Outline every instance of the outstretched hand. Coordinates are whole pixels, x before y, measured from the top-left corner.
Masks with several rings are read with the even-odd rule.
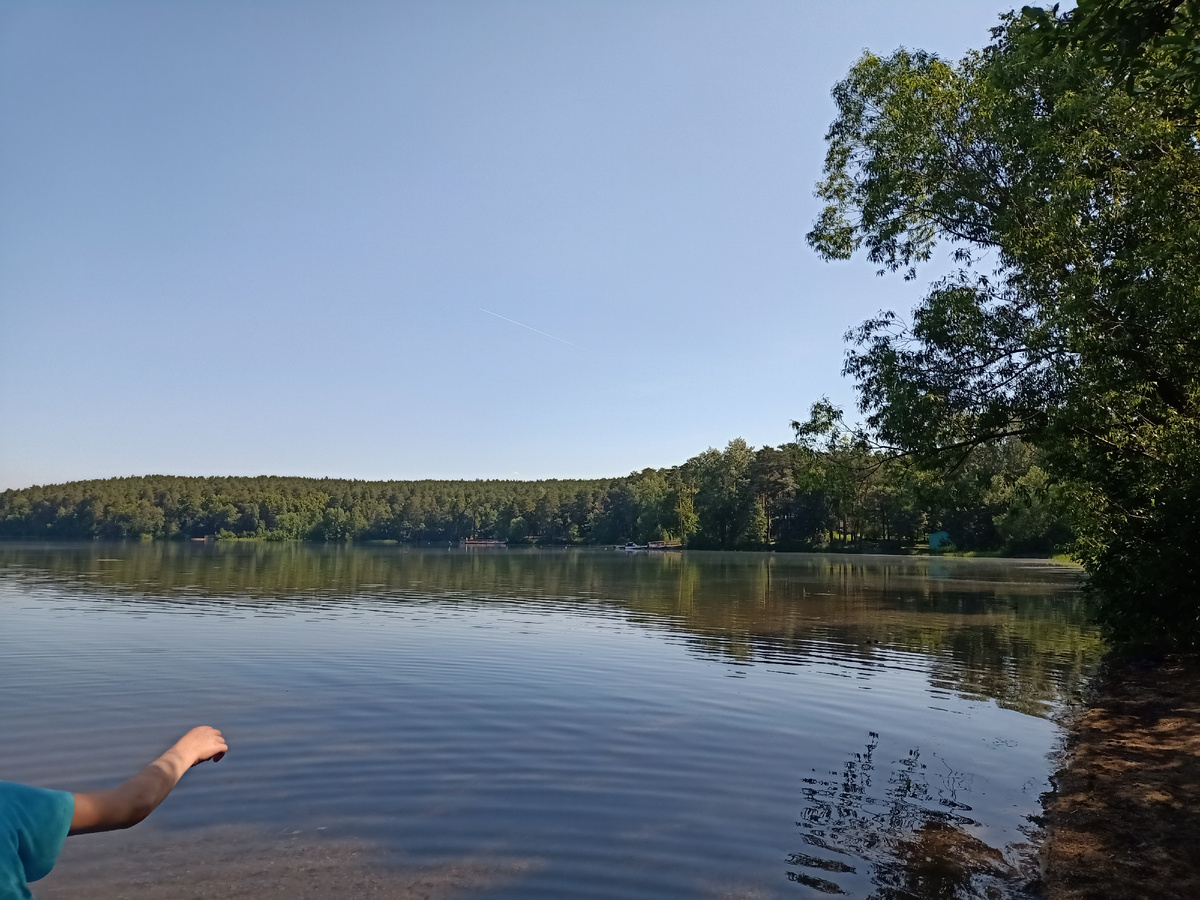
[[[220,730],[209,726],[200,726],[190,730],[175,744],[174,749],[180,752],[189,768],[209,760],[216,762],[223,758],[228,748]]]
[[[107,791],[74,794],[74,809],[69,833],[76,834],[127,828],[141,821],[162,802],[189,768],[208,760],[219,761],[229,749],[220,730],[207,726],[200,726],[190,730],[160,757],[132,778]]]

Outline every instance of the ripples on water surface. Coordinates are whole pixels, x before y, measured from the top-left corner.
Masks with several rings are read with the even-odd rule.
[[[1059,735],[1048,715],[1073,694],[1098,651],[1095,635],[1085,628],[1073,570],[1038,562],[800,555],[421,550],[386,547],[327,548],[287,545],[8,545],[0,545],[0,682],[6,726],[0,736],[0,778],[77,789],[105,786],[129,774],[189,725],[208,722],[223,728],[233,748],[225,762],[195,770],[147,824],[121,835],[74,838],[39,897],[72,897],[85,879],[91,896],[208,897],[286,889],[295,896],[554,898],[1010,897],[1027,878],[1030,835]]]

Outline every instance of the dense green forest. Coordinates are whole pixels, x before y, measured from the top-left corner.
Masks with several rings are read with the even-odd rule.
[[[620,478],[584,480],[364,481],[279,477],[130,477],[4,491],[0,496],[0,537],[29,539],[182,539],[204,537],[328,541],[364,540],[455,541],[461,538],[501,538],[513,544],[614,544],[629,541],[680,540],[692,548],[889,549],[925,542],[929,533],[945,530],[958,549],[1045,553],[1070,539],[1063,499],[1046,477],[1033,448],[1014,440],[987,447],[949,476],[915,469],[849,442],[814,445],[800,428],[796,443],[754,449],[738,438],[721,450],[709,449],[675,468],[642,470]]]

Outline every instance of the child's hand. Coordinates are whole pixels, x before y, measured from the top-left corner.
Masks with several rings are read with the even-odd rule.
[[[176,743],[175,747],[184,757],[189,767],[197,765],[207,760],[218,761],[224,756],[228,748],[220,730],[207,726],[199,726],[191,730]]]
[[[162,802],[189,768],[207,760],[219,761],[227,751],[228,747],[220,731],[207,725],[190,730],[166,752],[137,775],[114,788],[106,791],[74,794],[74,809],[69,833],[76,834],[127,828],[141,821]]]

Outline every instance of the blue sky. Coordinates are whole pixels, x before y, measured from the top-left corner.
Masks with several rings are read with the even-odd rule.
[[[281,474],[367,478],[586,477],[675,464],[739,435],[756,445],[788,441],[788,423],[822,395],[851,405],[852,387],[840,377],[844,331],[881,308],[909,309],[921,287],[876,275],[867,262],[823,264],[805,244],[832,106],[828,91],[864,48],[920,47],[953,57],[983,44],[1005,3],[956,0],[829,2],[68,2],[8,0],[0,12],[0,488],[127,474]]]

